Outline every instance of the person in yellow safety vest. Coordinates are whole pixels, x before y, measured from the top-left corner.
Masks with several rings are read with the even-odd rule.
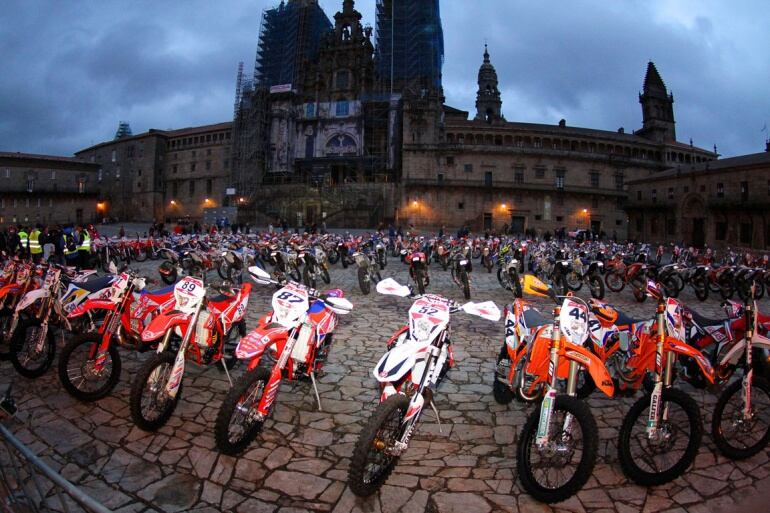
[[[79,258],[79,265],[81,269],[88,269],[91,251],[91,239],[89,233],[80,226],[76,227],[77,241],[77,247]]]
[[[19,255],[21,258],[25,258],[27,254],[28,250],[28,244],[29,236],[26,229],[21,228],[20,224],[18,228],[19,229],[18,233],[20,241],[19,242]]]
[[[77,246],[75,245],[73,237],[71,233],[62,233],[62,238],[63,252],[67,265],[75,265],[78,255]]]
[[[29,249],[31,257],[34,262],[39,262],[43,252],[42,246],[40,242],[40,237],[41,233],[40,229],[40,225],[37,225],[32,231],[29,235]]]

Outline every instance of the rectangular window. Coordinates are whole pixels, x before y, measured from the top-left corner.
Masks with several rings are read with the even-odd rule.
[[[674,189],[673,187],[669,187],[668,190],[668,199],[670,200],[674,199]]]
[[[523,168],[519,168],[514,171],[514,183],[518,185],[520,185],[524,183],[524,172]]]
[[[53,206],[53,199],[51,198],[49,198],[48,202],[48,206],[51,207]]]
[[[717,183],[716,190],[716,194],[717,198],[724,198],[724,184],[722,183]]]
[[[656,202],[657,200],[657,190],[652,188],[651,195],[652,202]]]
[[[103,169],[101,168],[99,168],[97,176],[97,181],[100,182],[103,180]]]
[[[450,167],[454,166],[454,158],[453,156],[450,156],[446,157],[446,164],[449,168]]]
[[[637,200],[641,200],[642,198],[642,191],[637,191]]]
[[[599,187],[600,181],[600,173],[593,170],[590,174],[590,183],[591,187],[595,187],[593,188]]]
[[[85,180],[84,178],[80,178],[78,181],[78,193],[82,194],[85,193]]]
[[[743,180],[740,184],[741,196],[741,200],[745,202],[746,201],[748,201],[749,195],[749,191],[748,182]]]
[[[211,161],[206,161],[205,164],[205,169],[208,170],[206,171],[211,170]]]
[[[685,193],[689,193],[689,186],[684,186],[683,191]]]
[[[345,100],[341,101],[336,101],[336,117],[345,117],[349,115],[349,102]]]
[[[193,172],[196,170],[196,162],[195,164],[194,162],[190,164],[190,171]]]
[[[310,103],[306,104],[306,116],[307,118],[311,118],[315,116],[315,104],[313,103]]]
[[[39,198],[37,198],[37,205],[36,205],[39,209],[41,206],[41,199]]]
[[[535,168],[536,178],[540,179],[545,178],[545,167],[540,166]]]
[[[225,159],[224,162],[224,169],[229,169],[229,165],[230,165],[229,159]]]
[[[195,194],[195,182],[194,180],[190,180],[189,185],[189,195],[191,196]]]
[[[120,178],[120,167],[117,167],[115,171],[115,178],[118,179]]]
[[[465,164],[464,167],[464,172],[467,173],[472,173],[473,171],[473,164]]]
[[[173,165],[172,168],[172,173],[176,174],[177,172],[178,167],[177,165]]]
[[[27,179],[27,192],[33,192],[34,188],[34,178],[31,178],[31,177]]]
[[[492,186],[493,176],[492,172],[488,171],[486,172],[485,173],[484,180],[484,184],[487,188]]]
[[[211,156],[212,152],[212,151],[210,148],[206,150],[206,154],[207,156]]]
[[[56,170],[51,170],[51,174],[50,178],[51,180],[55,180],[56,178]]]
[[[116,150],[113,149],[111,153],[111,162],[116,162]]]
[[[666,226],[667,234],[672,236],[676,234],[676,219],[674,218],[669,218],[668,220],[667,218]]]
[[[562,222],[563,220],[563,216],[556,216],[556,221],[558,222]]]
[[[206,183],[206,193],[207,195],[211,195],[213,190],[213,181],[210,179],[208,179]]]
[[[457,207],[459,211],[460,210],[464,210],[464,202],[459,202]]]
[[[555,172],[556,177],[555,184],[556,188],[560,190],[564,190],[565,176],[565,170],[561,169],[556,169]]]
[[[641,233],[643,228],[642,222],[642,218],[637,218],[636,221],[636,231],[639,233]]]
[[[727,229],[727,223],[723,221],[717,221],[715,224],[715,239],[721,241],[726,239]]]
[[[349,86],[349,72],[344,70],[338,72],[336,76],[336,89],[347,89]]]
[[[4,174],[6,179],[10,178],[10,170],[9,168],[5,168],[5,172]],[[770,182],[768,182],[768,185],[770,191]]]
[[[623,173],[620,172],[615,174],[615,184],[616,190],[623,190],[624,186],[624,177]]]
[[[172,195],[175,197],[179,196],[178,195],[178,187],[179,183],[177,182],[173,182],[172,185]]]
[[[740,228],[739,233],[740,237],[740,241],[742,244],[751,245],[752,241],[752,223],[740,223]]]
[[[535,220],[538,221],[542,220],[542,215],[540,214],[536,214],[535,216]]]
[[[192,150],[191,153],[191,155],[194,159],[196,156],[196,150]]]

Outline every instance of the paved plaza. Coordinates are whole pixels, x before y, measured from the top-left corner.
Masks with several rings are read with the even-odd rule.
[[[495,324],[460,313],[453,316],[453,340],[457,362],[435,396],[443,422],[442,433],[428,410],[419,431],[383,490],[368,500],[356,498],[345,486],[347,471],[356,437],[376,405],[378,390],[370,370],[383,353],[389,336],[405,322],[410,300],[373,294],[364,297],[358,288],[354,268],[333,267],[332,285],[341,287],[355,306],[354,312],[341,321],[325,371],[318,383],[324,411],[318,411],[310,384],[283,383],[275,409],[262,434],[239,459],[218,454],[214,446],[213,423],[229,383],[219,369],[188,366],[182,399],[168,424],[156,433],[147,433],[133,426],[129,413],[129,387],[134,371],[150,356],[121,350],[124,374],[111,396],[93,404],[77,402],[62,389],[54,368],[35,382],[17,376],[9,362],[0,362],[0,391],[14,380],[19,410],[18,420],[8,424],[18,437],[64,476],[112,509],[121,512],[171,511],[264,513],[332,512],[403,513],[479,513],[525,511],[618,512],[726,511],[770,485],[769,451],[738,463],[720,456],[707,433],[693,468],[675,482],[649,489],[632,484],[623,475],[617,460],[616,440],[622,419],[635,398],[607,398],[595,392],[588,401],[599,425],[599,458],[592,477],[578,495],[552,508],[535,502],[522,491],[517,481],[515,453],[520,431],[531,408],[520,404],[498,405],[492,397],[493,371],[503,332],[502,321]],[[494,300],[501,308],[513,298],[497,284],[496,277],[476,267],[472,278],[473,300]],[[609,293],[607,300],[635,316],[653,316],[654,303],[635,304],[628,289],[619,294]],[[249,305],[248,328],[269,309],[272,288],[255,286]],[[449,274],[432,265],[432,291],[461,301],[462,293],[449,279]],[[699,402],[708,427],[716,398],[712,394],[679,384]],[[719,301],[715,298],[701,305],[688,290],[681,298],[706,315],[719,316]],[[383,274],[406,282],[406,267],[392,258]],[[153,277],[157,262],[146,262],[137,267]],[[545,314],[551,306],[539,301]]]

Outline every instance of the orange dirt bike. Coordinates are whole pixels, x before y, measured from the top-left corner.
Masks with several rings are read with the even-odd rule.
[[[584,346],[589,332],[589,307],[582,299],[569,296],[557,296],[554,290],[533,276],[525,275],[523,285],[523,293],[543,297],[550,297],[557,305],[554,309],[552,322],[541,330],[532,342],[531,363],[535,368],[542,369],[548,381],[541,404],[529,416],[522,430],[517,450],[517,469],[522,487],[537,500],[548,503],[563,501],[578,492],[585,484],[591,475],[596,462],[598,447],[598,428],[588,405],[577,397],[578,373],[584,367],[602,392],[611,397],[614,393],[614,385],[610,374],[601,360]],[[567,380],[564,388],[559,384],[563,380]],[[566,390],[559,394],[559,388]]]
[[[272,300],[273,311],[261,319],[257,327],[239,341],[235,354],[240,359],[248,360],[248,370],[235,383],[222,402],[215,425],[215,439],[218,449],[225,454],[234,455],[244,450],[261,431],[264,422],[270,414],[283,379],[294,380],[311,380],[320,411],[321,403],[314,375],[322,368],[331,348],[333,332],[337,326],[339,315],[348,314],[354,306],[344,297],[341,290],[335,289],[322,294],[311,288],[294,282],[284,283],[284,287],[274,293]],[[247,271],[259,285],[280,284],[259,267],[252,266]]]
[[[640,338],[638,347],[632,349],[634,353],[627,363],[633,383],[638,386],[648,372],[653,376],[652,394],[646,394],[633,404],[623,421],[619,435],[618,448],[619,460],[624,473],[633,481],[645,487],[669,482],[683,474],[693,462],[700,446],[703,430],[701,415],[698,405],[690,396],[672,386],[677,355],[685,355],[694,359],[709,383],[714,383],[715,373],[708,359],[699,350],[687,345],[681,305],[676,299],[664,297],[664,288],[648,279],[645,293],[657,300],[656,319],[652,333]]]

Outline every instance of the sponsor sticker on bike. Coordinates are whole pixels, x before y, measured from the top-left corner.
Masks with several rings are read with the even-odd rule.
[[[563,334],[574,344],[580,345],[585,341],[588,335],[588,310],[586,306],[567,297],[562,304],[560,316],[560,328]]]

